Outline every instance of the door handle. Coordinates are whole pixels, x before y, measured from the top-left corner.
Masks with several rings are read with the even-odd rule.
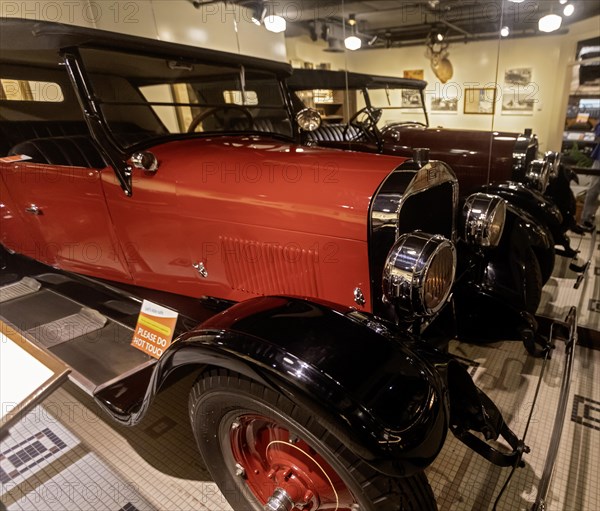
[[[42,211],[37,205],[33,204],[29,205],[31,206],[25,208],[25,211],[31,214],[36,215],[42,215]]]

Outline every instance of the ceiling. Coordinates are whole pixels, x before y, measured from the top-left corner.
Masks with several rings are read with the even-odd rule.
[[[370,0],[358,1],[324,0],[280,1],[276,2],[257,0],[236,0],[232,2],[254,9],[263,3],[270,14],[282,14],[287,20],[286,37],[308,34],[315,39],[343,38],[354,30],[364,40],[363,48],[393,47],[424,44],[431,35],[440,31],[448,42],[457,41],[466,42],[499,37],[500,28],[507,26],[510,30],[510,38],[544,34],[538,30],[538,19],[544,15],[551,13],[562,15],[563,23],[558,33],[565,33],[571,23],[600,14],[600,0],[570,0],[576,10],[569,18],[563,15],[564,4],[557,0],[523,0],[519,3],[507,0]],[[355,30],[347,23],[352,13],[357,22]]]

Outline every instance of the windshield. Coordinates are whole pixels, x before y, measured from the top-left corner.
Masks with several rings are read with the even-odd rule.
[[[382,110],[382,116],[378,123],[379,128],[392,124],[399,123],[403,123],[418,122],[423,124],[427,121],[420,91],[415,89],[399,88],[390,88],[381,89],[369,89],[368,93],[371,104],[371,106]],[[363,91],[357,91],[357,111],[363,108],[367,105]]]
[[[149,139],[190,132],[207,133],[245,133],[259,131],[292,136],[292,127],[277,75],[268,72],[246,69],[242,66],[233,67],[167,59],[92,49],[82,49],[81,54],[95,94],[95,98],[111,131],[124,148]]]

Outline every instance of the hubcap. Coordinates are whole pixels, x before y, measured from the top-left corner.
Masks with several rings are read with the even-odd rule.
[[[315,511],[319,510],[338,511],[354,511],[359,508],[355,498],[334,469],[306,442],[272,419],[258,415],[245,415],[235,419],[230,428],[229,434],[233,456],[236,464],[233,471],[243,479],[250,490],[266,511],[290,511],[294,510]]]

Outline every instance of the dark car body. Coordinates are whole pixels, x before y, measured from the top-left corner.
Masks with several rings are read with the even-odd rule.
[[[358,97],[366,109],[383,112],[382,119],[366,132],[357,125],[323,123],[318,130],[305,134],[306,142],[324,146],[410,157],[414,148],[429,148],[430,157],[449,163],[459,179],[462,193],[467,194],[482,190],[501,196],[511,202],[519,195],[518,204],[551,231],[555,244],[562,245],[567,255],[574,255],[565,232],[575,225],[575,201],[569,186],[571,173],[561,166],[559,155],[550,152],[540,158],[537,137],[528,129],[522,133],[430,127],[424,94],[427,82],[417,80],[340,71],[296,69],[288,82],[295,95],[294,100],[297,109],[304,108],[301,92],[316,89],[347,90],[350,105],[356,105]],[[393,91],[415,91],[422,101],[412,109],[400,102],[400,96]],[[401,117],[408,120],[385,119],[386,115],[394,116],[404,107]],[[514,193],[508,192],[503,183],[514,185]],[[350,117],[358,112],[350,111]]]

